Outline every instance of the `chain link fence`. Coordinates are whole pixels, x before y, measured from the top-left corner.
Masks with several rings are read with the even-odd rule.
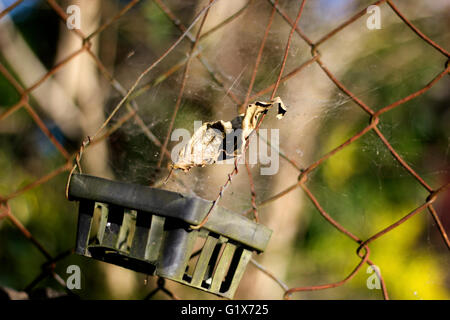
[[[367,14],[366,8],[356,13],[340,25],[314,41],[299,27],[299,21],[306,18],[302,13],[308,1],[298,1],[298,12],[294,21],[281,7],[278,0],[269,0],[271,11],[255,62],[251,82],[244,100],[240,99],[231,88],[229,91],[220,76],[211,66],[215,64],[196,49],[203,39],[220,30],[224,29],[234,21],[240,18],[255,2],[251,0],[235,13],[205,32],[202,28],[210,10],[218,0],[211,0],[196,14],[189,26],[185,26],[166,3],[161,0],[153,1],[165,14],[179,30],[180,36],[161,56],[144,69],[128,89],[112,75],[92,49],[92,41],[112,26],[138,4],[139,0],[132,0],[90,34],[86,34],[80,29],[70,30],[83,41],[80,47],[51,68],[43,77],[30,86],[23,87],[12,72],[4,65],[0,63],[0,72],[15,89],[20,97],[15,104],[0,115],[0,121],[4,123],[9,117],[20,109],[24,109],[65,159],[65,163],[59,167],[13,192],[0,196],[1,212],[0,218],[9,220],[42,254],[46,260],[41,273],[25,290],[30,290],[45,278],[52,277],[68,290],[63,279],[55,271],[55,267],[61,259],[71,254],[73,249],[55,256],[50,253],[17,218],[7,202],[12,200],[60,175],[72,174],[76,170],[81,170],[80,158],[86,149],[105,140],[125,124],[133,120],[151,142],[161,150],[158,164],[161,168],[165,158],[170,160],[170,154],[167,149],[170,135],[182,100],[192,61],[197,59],[214,82],[239,106],[243,106],[270,92],[274,98],[280,85],[299,75],[310,65],[316,64],[338,89],[350,99],[366,114],[367,124],[362,130],[350,137],[339,145],[303,168],[288,156],[280,151],[280,156],[298,171],[298,181],[284,190],[262,201],[256,201],[255,187],[252,178],[249,187],[252,193],[252,207],[245,214],[254,213],[254,217],[258,220],[258,209],[282,198],[297,188],[302,189],[320,215],[332,226],[359,246],[356,253],[360,260],[353,270],[341,280],[336,282],[305,287],[289,287],[280,279],[254,260],[252,261],[257,268],[278,283],[285,293],[284,298],[289,299],[295,292],[331,289],[345,284],[359,272],[365,264],[372,266],[376,263],[370,258],[370,244],[382,237],[418,214],[428,212],[433,218],[445,244],[450,250],[450,244],[447,234],[433,203],[444,194],[450,183],[442,185],[431,185],[415,171],[396,150],[380,130],[381,116],[426,93],[438,82],[449,73],[449,52],[440,46],[418,29],[398,8],[395,1],[383,0],[377,1],[372,5],[389,7],[423,42],[423,46],[430,46],[442,55],[447,61],[444,66],[436,66],[442,70],[422,88],[386,106],[374,109],[346,87],[322,59],[320,50],[322,46],[346,28]],[[312,173],[326,161],[369,133],[374,132],[384,146],[401,166],[428,194],[422,204],[397,221],[366,239],[361,239],[335,220],[332,213],[326,211],[307,183]],[[32,93],[81,54],[90,57],[100,72],[110,84],[122,97],[95,133],[85,139],[77,152],[71,154],[46,125],[35,109],[31,97]],[[137,97],[150,89],[152,84],[141,85],[142,78],[153,70],[182,42],[191,42],[186,59],[160,74],[158,82],[171,77],[178,70],[183,70],[181,82],[165,139],[159,139],[148,127],[139,114],[139,108],[136,102]],[[276,15],[280,15],[289,27],[290,33],[286,37],[285,48],[279,58],[282,62],[277,72],[277,81],[252,95],[252,89],[273,20]],[[299,37],[310,47],[311,58],[293,69],[288,74],[285,70],[294,37]],[[65,9],[56,0],[47,0],[46,3],[65,24],[69,17]],[[157,288],[148,294],[147,298],[151,298],[159,289],[171,298],[178,299],[176,295],[166,288],[164,279],[159,279]],[[218,202],[233,176],[238,173],[238,167],[236,163],[234,168],[213,204]],[[0,18],[4,18],[11,11],[24,1],[18,0],[0,13]],[[375,269],[381,283],[383,298],[389,299],[388,290],[381,274]],[[112,125],[111,121],[122,108],[127,110]],[[191,32],[196,24],[200,24],[195,35]]]

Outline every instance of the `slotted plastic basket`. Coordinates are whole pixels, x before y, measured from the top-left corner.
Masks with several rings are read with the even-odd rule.
[[[79,210],[76,245],[76,253],[151,275],[156,275],[227,298],[233,297],[253,252],[259,253],[264,251],[272,233],[270,229],[247,218],[217,206],[204,226],[198,230],[191,229],[190,225],[198,225],[205,217],[212,203],[201,198],[186,196],[175,192],[139,185],[108,180],[88,175],[74,174],[70,180],[68,196],[70,200],[79,201]]]

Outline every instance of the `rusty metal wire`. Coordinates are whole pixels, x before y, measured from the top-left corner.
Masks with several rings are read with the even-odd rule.
[[[66,289],[64,282],[54,270],[56,263],[68,254],[73,253],[73,249],[53,257],[16,217],[9,207],[8,201],[21,195],[25,192],[47,182],[56,176],[75,169],[74,162],[79,165],[79,160],[84,149],[107,138],[129,120],[133,118],[152,143],[161,148],[159,166],[165,157],[170,157],[167,147],[168,138],[182,97],[191,61],[194,58],[198,59],[211,77],[239,107],[271,91],[271,98],[275,97],[279,85],[302,72],[307,66],[316,63],[339,90],[346,95],[368,115],[368,122],[367,126],[335,148],[322,156],[305,168],[301,168],[280,150],[280,155],[299,172],[297,182],[275,195],[257,203],[253,179],[249,171],[252,206],[245,214],[253,211],[256,219],[258,218],[257,209],[276,201],[298,188],[302,189],[322,217],[335,228],[358,245],[356,254],[361,259],[353,271],[341,280],[336,282],[314,286],[289,288],[285,283],[254,260],[251,261],[261,272],[265,273],[282,287],[285,292],[284,297],[289,298],[294,292],[320,290],[338,287],[346,283],[355,276],[364,264],[375,265],[370,259],[370,244],[416,215],[427,209],[434,220],[445,244],[450,250],[450,244],[448,236],[433,205],[437,198],[449,187],[450,183],[440,186],[431,186],[410,166],[394,148],[380,130],[380,116],[427,92],[450,71],[448,60],[450,56],[449,52],[437,44],[416,27],[397,7],[392,0],[379,0],[372,4],[377,5],[386,4],[418,37],[448,59],[444,69],[432,79],[427,85],[403,98],[375,111],[346,87],[322,60],[319,47],[365,14],[365,9],[357,13],[316,41],[311,40],[298,26],[306,0],[299,1],[299,12],[293,22],[278,4],[278,0],[268,0],[272,9],[255,63],[249,88],[243,101],[225,87],[220,75],[211,65],[201,52],[201,43],[202,39],[223,28],[239,18],[252,4],[251,0],[239,11],[205,32],[200,27],[195,37],[190,32],[193,25],[202,18],[202,27],[209,9],[218,0],[211,0],[195,17],[190,27],[185,27],[162,0],[154,0],[157,5],[181,32],[177,40],[155,61],[140,74],[130,89],[126,90],[108,71],[91,49],[91,41],[117,21],[138,3],[138,0],[132,0],[113,17],[86,36],[81,30],[75,29],[71,30],[83,41],[81,47],[56,64],[43,77],[27,88],[23,88],[5,66],[0,63],[0,72],[12,85],[20,95],[20,99],[0,116],[1,122],[23,107],[33,120],[56,148],[65,160],[64,164],[34,181],[7,195],[0,196],[0,219],[8,219],[42,254],[46,259],[42,272],[26,289],[30,289],[46,277],[51,276]],[[417,181],[429,194],[421,205],[397,221],[365,240],[358,238],[335,220],[322,206],[307,185],[309,175],[324,162],[370,132],[374,132],[399,165]],[[77,153],[71,154],[58,141],[48,128],[30,103],[30,94],[60,69],[81,54],[87,54],[92,58],[101,73],[116,91],[123,95],[121,100],[93,137],[87,137]],[[168,78],[184,65],[184,73],[182,83],[167,135],[163,143],[151,132],[139,115],[139,111],[135,99],[147,90]],[[252,95],[252,90],[265,44],[275,13],[278,13],[291,29],[276,82]],[[142,78],[170,53],[184,38],[191,42],[191,49],[187,58],[173,66],[152,83],[137,87]],[[294,32],[311,48],[311,58],[284,76],[284,70]],[[174,299],[179,298],[166,288],[164,279],[160,278],[157,282],[157,288],[148,294],[146,299],[152,298],[156,292],[161,291]],[[213,213],[213,209],[232,180],[232,176],[238,173],[237,161],[215,201],[208,215]],[[55,0],[47,0],[48,5],[64,21],[68,18],[65,12]],[[110,121],[123,104],[129,110],[113,126],[107,127]],[[0,13],[1,19],[24,0],[18,0]],[[389,299],[385,283],[381,275],[376,271],[382,286],[383,298]],[[263,116],[257,127],[262,123]]]

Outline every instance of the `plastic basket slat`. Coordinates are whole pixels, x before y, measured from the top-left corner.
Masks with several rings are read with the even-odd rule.
[[[163,241],[164,237],[164,225],[166,218],[154,215],[152,217],[151,226],[145,253],[145,259],[149,261],[155,262],[159,259],[159,255]]]
[[[213,292],[219,292],[220,288],[232,259],[234,253],[236,249],[235,245],[230,243],[226,243],[225,247],[218,263],[212,279],[212,283],[210,289]]]
[[[88,246],[90,232],[91,230],[91,225],[94,207],[94,201],[86,200],[80,202],[79,209],[79,215],[77,229],[76,249],[76,253],[81,254],[86,254]]]
[[[210,260],[218,240],[216,237],[208,236],[204,245],[202,249],[196,265],[193,274],[191,284],[194,286],[200,286],[205,279],[206,271],[207,273],[208,264]]]

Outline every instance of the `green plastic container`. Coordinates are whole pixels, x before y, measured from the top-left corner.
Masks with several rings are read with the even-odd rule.
[[[174,192],[139,185],[108,180],[88,175],[74,174],[71,178],[69,186],[69,199],[79,201],[79,211],[76,247],[76,253],[151,275],[156,275],[227,298],[233,297],[253,252],[259,253],[264,251],[270,238],[272,231],[263,225],[254,222],[245,217],[217,206],[204,226],[198,230],[191,229],[190,225],[197,225],[203,220],[211,206],[212,202],[196,197],[190,197]]]

